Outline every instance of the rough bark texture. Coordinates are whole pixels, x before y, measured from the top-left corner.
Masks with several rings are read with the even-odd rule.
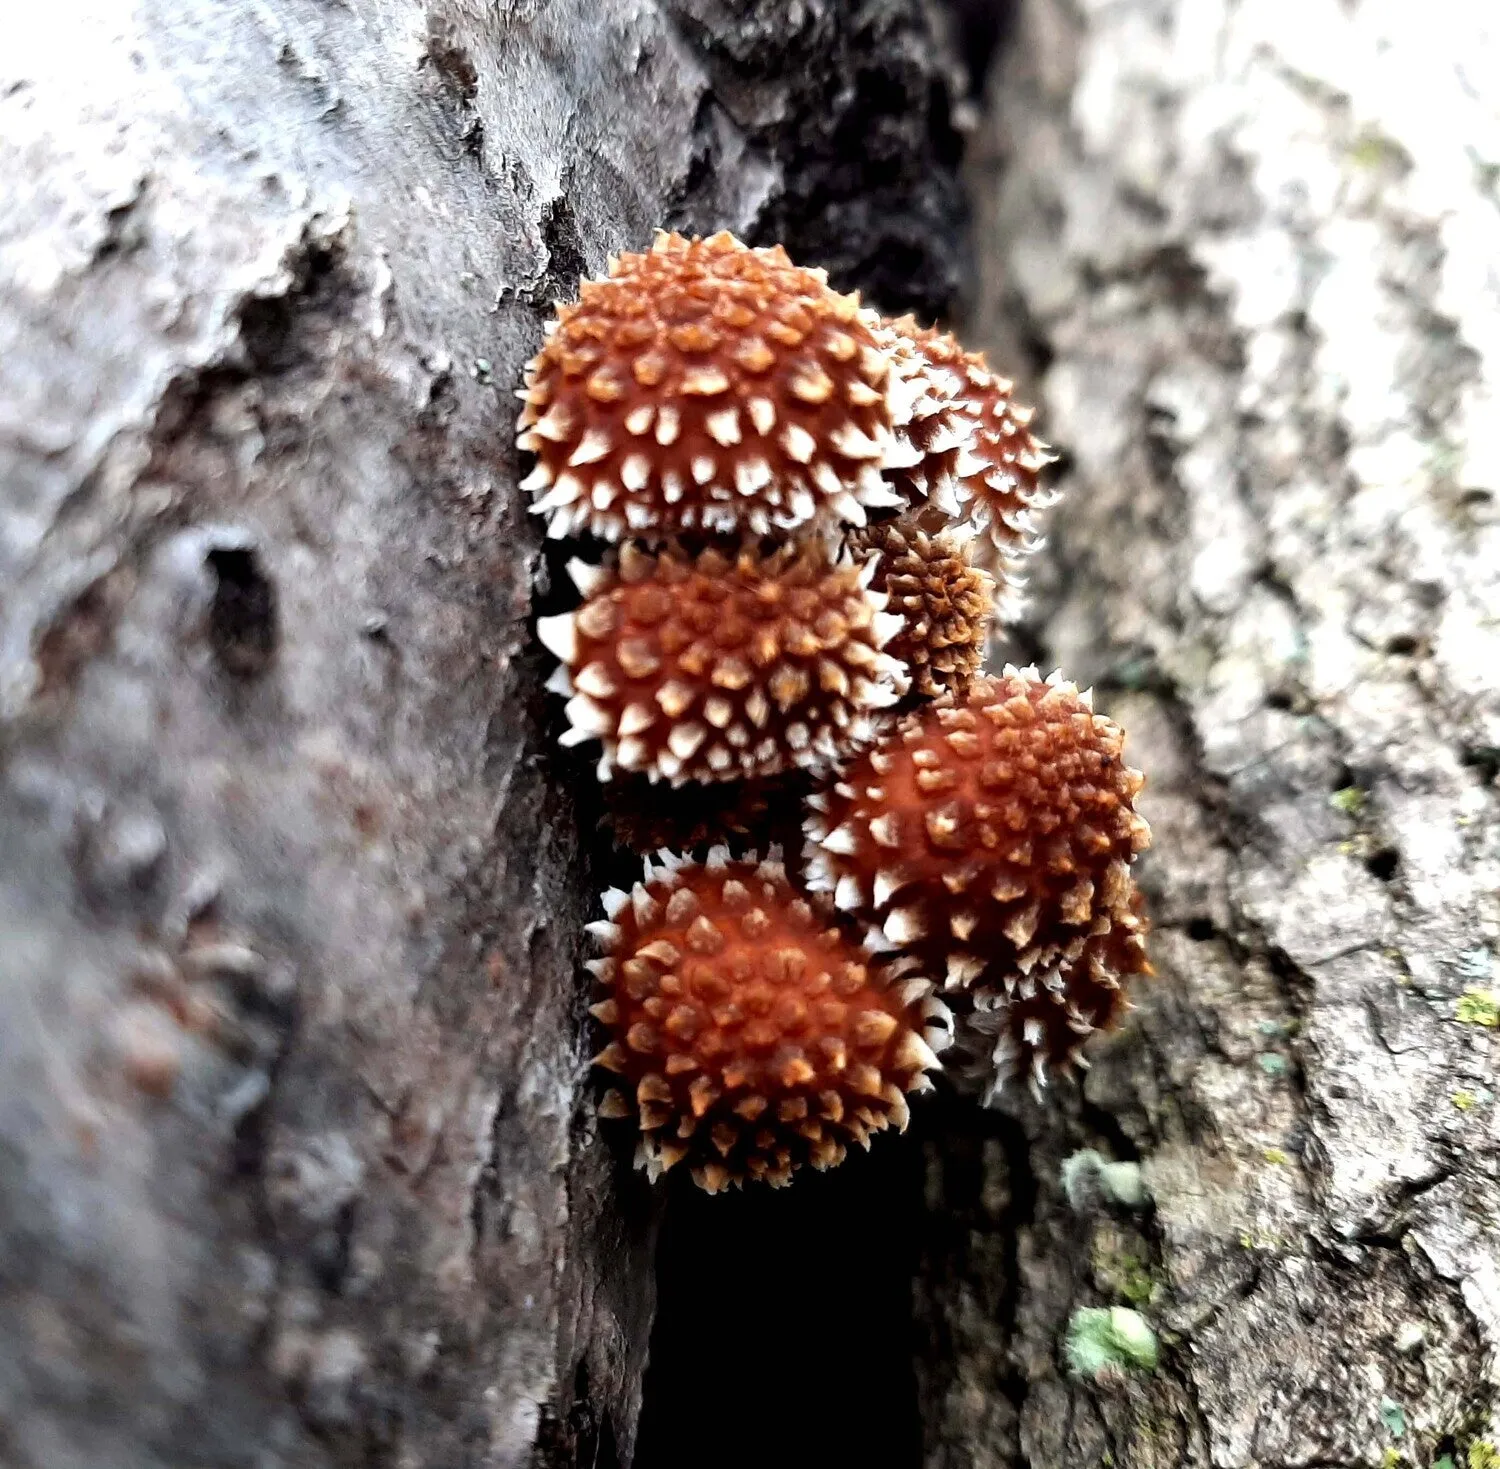
[[[652,1306],[649,1191],[597,1142],[587,1094],[579,936],[595,890],[573,800],[581,769],[556,760],[529,619],[550,593],[538,528],[517,499],[511,392],[554,298],[661,223],[768,234],[900,307],[942,311],[960,275],[962,229],[943,76],[916,0],[769,0],[750,6],[622,0],[366,3],[65,0],[6,18],[0,69],[0,1460],[21,1467],[604,1464],[629,1459]]]
[[[1291,1466],[1488,1465],[1500,1432],[1500,1221],[1497,1217],[1496,949],[1500,949],[1500,282],[1500,40],[1489,12],[1459,3],[1026,0],[973,164],[983,292],[970,333],[1030,377],[1068,498],[1056,516],[1023,649],[1098,687],[1147,773],[1157,979],[1122,1033],[1096,1047],[1085,1087],[1058,1087],[1041,1107],[1012,1092],[984,1119],[956,1102],[928,1120],[931,1221],[919,1305],[930,1466]],[[1087,1384],[1068,1378],[1060,1345],[1075,1307],[1119,1304],[1143,1311],[1164,1344],[1158,1371]],[[1071,1206],[1059,1182],[1062,1159],[1084,1145],[1141,1163],[1154,1207],[1111,1211],[1087,1188]]]

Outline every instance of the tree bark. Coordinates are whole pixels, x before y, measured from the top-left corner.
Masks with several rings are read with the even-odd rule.
[[[956,1101],[928,1120],[930,1222],[918,1302],[930,1466],[1486,1466],[1500,1437],[1500,1228],[1497,1218],[1496,948],[1500,948],[1500,432],[1498,37],[1491,16],[1463,4],[1231,4],[1224,0],[1026,0],[972,160],[982,288],[969,334],[1029,377],[1064,490],[1017,650],[1097,686],[1147,777],[1155,846],[1142,871],[1154,908],[1157,971],[1124,1030],[1096,1045],[1084,1087],[1057,1086],[1040,1105],[1012,1090],[986,1115]],[[1075,1309],[1136,1308],[1162,1342],[1157,1371],[1070,1377],[1061,1344]],[[1063,1160],[1083,1148],[1140,1164],[1153,1204],[1140,1212],[1060,1181]]]
[[[640,0],[377,3],[62,0],[7,19],[0,57],[0,1231],[0,1460],[20,1467],[628,1464],[652,1309],[650,1190],[595,1137],[577,960],[599,885],[589,800],[555,750],[531,619],[553,593],[538,526],[517,495],[513,388],[556,298],[659,225],[749,230],[900,306],[942,312],[962,272],[962,221],[943,71],[917,0],[644,3]]]

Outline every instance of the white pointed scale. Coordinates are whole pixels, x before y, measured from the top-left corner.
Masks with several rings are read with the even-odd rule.
[[[566,665],[570,665],[576,660],[578,653],[578,640],[575,614],[571,611],[553,616],[539,618],[537,626],[538,636],[545,646]]]

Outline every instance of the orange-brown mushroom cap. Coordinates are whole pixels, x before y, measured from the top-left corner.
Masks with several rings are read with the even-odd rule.
[[[842,777],[811,798],[804,863],[810,888],[833,892],[836,905],[870,924],[869,948],[912,952],[956,989],[979,985],[1012,1001],[1040,996],[1081,1033],[1112,1017],[1083,1009],[1084,992],[1072,980],[1113,992],[1128,976],[1148,969],[1130,864],[1149,843],[1149,828],[1133,806],[1143,778],[1122,759],[1123,736],[1115,723],[1093,712],[1088,697],[1056,675],[1044,681],[1035,670],[1008,667],[1000,678],[976,678],[960,701],[946,698],[913,713],[846,767]]]
[[[599,738],[605,747],[599,775],[609,779],[617,768],[677,783],[771,776],[794,768],[818,772],[868,742],[877,731],[870,714],[894,703],[907,686],[906,666],[881,650],[903,624],[884,610],[887,598],[868,589],[872,566],[831,562],[821,538],[804,545],[789,544],[766,556],[749,546],[732,557],[711,548],[694,557],[670,547],[652,556],[627,542],[613,567],[599,569],[576,560],[568,568],[587,599],[576,611],[538,620],[539,636],[563,663],[549,686],[570,695],[564,745]]]
[[[857,299],[829,289],[824,272],[796,267],[781,248],[753,249],[724,231],[704,239],[659,232],[650,250],[612,259],[608,279],[583,282],[578,304],[561,305],[543,347],[526,369],[518,443],[538,456],[525,485],[556,537],[588,529],[609,540],[633,537],[658,540],[689,532],[769,534],[812,522],[864,524],[866,507],[900,503],[880,471],[915,457],[895,431],[910,413],[907,396]]]
[[[686,1161],[699,1185],[712,1192],[751,1179],[784,1186],[800,1165],[826,1169],[842,1161],[850,1141],[868,1147],[871,1135],[891,1124],[904,1129],[908,1113],[905,1093],[930,1089],[926,1074],[951,1035],[951,1015],[910,961],[874,966],[825,902],[794,890],[778,858],[732,860],[718,847],[701,866],[664,852],[629,894],[613,888],[603,898],[607,919],[589,926],[606,953],[589,966],[608,995],[591,1009],[611,1038],[593,1062],[614,1076],[599,1110],[604,1118],[637,1118],[642,1134],[636,1161],[653,1175]]]
[[[913,505],[966,521],[985,531],[999,553],[1001,568],[1040,546],[1034,514],[1055,500],[1040,484],[1039,474],[1053,458],[1046,446],[1029,431],[1033,411],[1014,402],[1014,383],[992,371],[982,353],[968,351],[950,334],[931,328],[919,328],[910,316],[884,323],[880,334],[895,358],[897,375],[917,389],[907,436],[922,457],[913,467],[893,472],[893,481]]]

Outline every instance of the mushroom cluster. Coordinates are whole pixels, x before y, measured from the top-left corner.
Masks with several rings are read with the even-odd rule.
[[[1148,973],[1143,907],[1130,867],[1150,836],[1134,805],[1143,778],[1122,762],[1122,733],[1074,685],[1031,668],[981,672],[991,629],[1016,616],[1024,557],[1039,544],[1035,515],[1052,500],[1039,478],[1050,457],[1007,381],[948,333],[881,316],[775,249],[750,248],[724,232],[702,239],[661,232],[646,252],[622,254],[558,311],[525,375],[517,443],[535,458],[523,485],[551,538],[577,541],[569,569],[578,605],[538,621],[539,638],[558,661],[547,686],[566,699],[563,745],[596,744],[608,824],[619,843],[647,856],[642,881],[603,894],[593,1014],[606,1036],[594,1063],[611,1077],[599,1113],[639,1129],[638,1163],[653,1175],[681,1163],[709,1191],[758,1179],[779,1187],[802,1165],[825,1169],[908,1115],[907,1094],[927,1090],[958,1019],[991,1050],[994,1083],[1023,1067],[1038,1089],[1052,1066],[1084,1065],[1083,1038],[1116,1022],[1130,978]],[[801,871],[787,872],[781,852],[802,843]]]

